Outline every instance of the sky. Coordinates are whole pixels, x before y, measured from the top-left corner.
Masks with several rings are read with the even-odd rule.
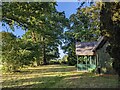
[[[57,4],[59,5],[55,8],[59,11],[65,11],[65,14],[67,18],[69,18],[71,14],[76,13],[77,8],[81,5],[80,4],[79,2],[58,2]]]
[[[57,5],[59,6],[56,6],[56,9],[61,12],[64,11],[67,18],[69,18],[71,14],[76,13],[77,8],[81,5],[80,4],[79,2],[58,2]],[[26,32],[20,28],[15,28],[15,31],[13,32],[10,30],[9,31],[13,33],[13,34],[17,36],[21,36]],[[64,55],[63,51],[60,49],[60,46],[59,49],[60,57],[62,58]],[[8,26],[6,27],[2,27],[2,30],[8,31],[6,30],[10,28]]]

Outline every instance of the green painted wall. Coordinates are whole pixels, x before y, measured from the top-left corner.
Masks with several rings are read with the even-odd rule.
[[[97,49],[98,59],[98,66],[99,64],[102,68],[102,71],[105,73],[112,73],[113,72],[112,65],[112,59],[108,53],[107,54],[106,48],[109,43],[107,41],[106,43],[103,47],[98,50]]]

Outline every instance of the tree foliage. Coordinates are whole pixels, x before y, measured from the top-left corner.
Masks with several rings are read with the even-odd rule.
[[[13,2],[7,3],[9,2],[4,2],[2,5],[3,12],[2,21],[3,22],[4,22],[11,26],[11,27],[14,31],[14,25],[22,26],[23,30],[26,30],[26,33],[24,37],[23,35],[23,39],[26,43],[30,43],[30,48],[34,50],[30,50],[35,53],[34,57],[37,61],[37,65],[40,65],[40,60],[43,61],[43,64],[47,64],[47,60],[48,60],[59,57],[58,49],[58,45],[61,44],[61,40],[64,27],[67,25],[68,21],[65,17],[65,16],[64,12],[58,12],[55,7],[56,5],[56,3],[54,2]]]
[[[0,33],[2,36],[2,57],[3,69],[6,71],[10,71],[18,69],[20,66],[21,68],[21,64],[20,59],[21,59],[19,51],[20,50],[16,36],[15,37],[12,33],[2,32]]]

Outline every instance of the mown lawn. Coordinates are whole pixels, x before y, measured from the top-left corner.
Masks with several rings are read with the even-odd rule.
[[[3,88],[7,87],[18,88],[117,88],[118,86],[117,75],[97,75],[92,73],[84,72],[77,72],[76,68],[74,66],[56,65],[49,65],[45,66],[35,67],[33,68],[29,67],[29,68],[24,70],[20,72],[14,73],[3,73],[2,78],[2,84]]]

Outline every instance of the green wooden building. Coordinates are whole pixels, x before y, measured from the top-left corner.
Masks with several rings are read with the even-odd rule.
[[[92,70],[96,68],[96,63],[97,65],[96,58],[96,53],[92,51],[93,49],[97,44],[97,42],[76,42],[76,48],[77,62],[77,70]]]
[[[108,40],[107,42],[107,37],[102,36],[100,37],[99,37],[98,41],[94,42],[77,42],[76,44],[76,48],[77,62],[77,66],[78,70],[89,70],[87,71],[91,70],[95,70],[99,65],[101,68],[103,73],[110,73],[115,71],[112,69],[112,59],[108,53],[107,53],[106,49],[109,44]]]
[[[114,71],[112,67],[112,64],[113,60],[110,56],[107,51],[106,52],[108,45],[109,47],[109,42],[107,41],[107,37],[101,36],[98,40],[98,42],[95,47],[94,47],[92,51],[96,53],[95,56],[96,54],[96,62],[97,62],[96,66],[100,66],[102,70],[103,73],[114,73]]]

